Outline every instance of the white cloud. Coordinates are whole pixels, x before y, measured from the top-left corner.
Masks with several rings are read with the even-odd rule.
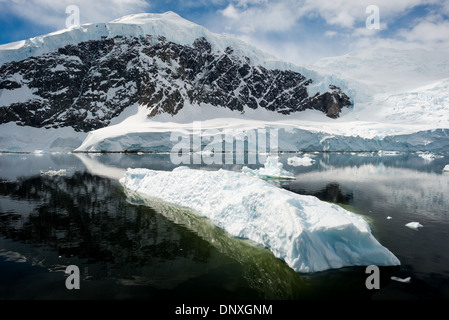
[[[324,33],[325,36],[330,38],[338,35],[339,34],[335,31],[333,30],[329,30]]]
[[[329,56],[329,51],[334,53],[330,55],[339,55],[345,53],[338,48],[334,47],[328,42],[316,42],[310,41],[300,43],[293,41],[281,41],[275,42],[270,39],[264,38],[257,38],[243,35],[238,37],[240,39],[268,53],[285,61],[300,65],[305,65],[310,64],[318,58]],[[330,45],[333,48],[329,48]]]
[[[219,12],[216,23],[221,25],[224,30],[284,59],[298,63],[312,61],[314,56],[333,55],[339,54],[344,50],[348,51],[374,45],[420,47],[437,48],[449,43],[449,33],[447,29],[449,22],[442,22],[442,15],[449,14],[449,1],[435,0],[283,0],[267,1],[263,0],[230,0],[225,9]],[[365,24],[372,13],[366,9],[373,4],[379,9],[380,29],[368,29]],[[402,30],[398,30],[397,21],[401,21]],[[420,16],[420,21],[411,21]],[[410,22],[403,19],[410,16]],[[448,20],[446,15],[443,21]]]
[[[272,0],[203,0],[197,1],[185,0],[177,2],[179,9],[192,8],[200,11],[212,3],[215,7],[219,6],[220,10],[212,12],[205,10],[205,15],[200,17],[202,24],[216,32],[227,32],[282,58],[297,63],[310,62],[313,58],[341,54],[342,52],[372,44],[405,45],[433,48],[449,46],[449,23],[446,18],[449,13],[449,1],[439,0]],[[140,12],[151,12],[151,2],[160,9],[164,6],[157,0],[0,0],[0,14],[12,14],[41,25],[59,29],[64,28],[68,14],[64,11],[68,5],[77,5],[80,9],[80,23],[97,22],[106,22],[128,14]],[[365,27],[365,22],[369,15],[365,10],[370,5],[375,5],[379,8],[380,30],[370,30]],[[414,21],[404,21],[404,17],[408,15],[412,9],[431,4],[421,12],[410,15]],[[396,20],[402,19],[401,30],[397,30]]]
[[[236,20],[240,17],[240,13],[238,11],[234,6],[235,5],[229,4],[225,9],[221,11],[224,17]]]
[[[240,1],[235,5],[231,3],[225,9],[220,11],[223,17],[228,19],[227,24],[227,30],[231,30],[242,33],[262,32],[281,31],[289,30],[295,25],[297,18],[294,11],[292,11],[289,2],[282,2],[268,3],[264,1]],[[248,7],[249,2],[259,4],[256,6],[252,6]]]
[[[264,4],[268,3],[268,0],[237,0],[236,5],[236,6],[241,7],[248,7],[250,5],[257,5]]]
[[[414,26],[411,30],[406,30],[404,29],[400,30],[399,35],[404,39],[409,42],[414,42],[433,47],[443,46],[444,47],[449,48],[449,21],[445,20],[445,21],[436,22],[428,21],[423,21]]]
[[[417,6],[422,5],[441,3],[441,1],[437,0],[375,0],[377,1],[369,0],[302,0],[297,3],[302,5],[302,11],[304,15],[314,13],[320,16],[330,25],[347,28],[355,27],[356,22],[365,22],[369,14],[366,13],[366,8],[371,5],[375,5],[379,9],[380,19],[386,22],[396,18],[408,10]]]
[[[366,8],[371,5],[378,6],[381,22],[385,24],[403,14],[408,10],[420,5],[437,4],[444,6],[444,10],[449,11],[449,5],[442,3],[441,0],[368,0],[287,0],[283,1],[245,0],[237,0],[232,2],[222,11],[222,15],[226,18],[232,18],[233,29],[256,30],[260,31],[269,30],[285,30],[299,20],[314,17],[321,17],[329,26],[333,26],[341,28],[354,28],[359,24],[363,24],[369,15],[366,12]],[[248,28],[247,25],[253,25],[255,28]]]

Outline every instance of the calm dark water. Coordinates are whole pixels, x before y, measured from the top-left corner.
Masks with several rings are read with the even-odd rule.
[[[0,154],[0,299],[256,299],[387,299],[449,299],[449,174],[442,174],[442,169],[449,161],[448,157],[427,161],[415,154],[388,156],[365,154],[311,154],[315,162],[310,166],[290,166],[287,158],[303,155],[285,154],[280,157],[285,169],[295,173],[296,179],[278,186],[296,193],[314,195],[323,200],[338,203],[350,210],[363,215],[370,223],[374,236],[401,260],[401,267],[381,268],[381,290],[367,290],[365,267],[355,267],[304,275],[296,273],[266,250],[240,239],[232,238],[205,220],[185,210],[148,200],[126,192],[117,180],[127,167],[141,167],[168,171],[175,167],[167,154],[112,154],[90,155],[56,154]],[[81,275],[80,290],[68,290],[65,285],[67,265],[78,265]],[[215,170],[221,167],[231,170],[241,170],[241,165],[208,166],[191,165],[206,170]],[[41,171],[66,169],[65,175],[42,175]],[[424,226],[416,230],[406,228],[405,223],[418,221]],[[408,284],[391,280],[391,276],[412,279]]]

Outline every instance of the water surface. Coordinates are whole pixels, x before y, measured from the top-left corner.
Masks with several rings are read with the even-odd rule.
[[[382,157],[376,154],[316,154],[308,155],[314,159],[313,165],[295,167],[287,164],[289,158],[303,154],[282,154],[280,159],[286,169],[295,173],[296,180],[278,183],[278,186],[296,193],[314,195],[325,201],[334,202],[365,217],[370,224],[374,236],[401,260],[401,267],[381,268],[381,290],[368,290],[365,285],[366,275],[364,267],[354,267],[311,274],[298,274],[265,249],[241,239],[234,239],[194,213],[127,192],[117,181],[127,167],[143,167],[158,170],[173,170],[169,154],[39,154],[0,154],[0,299],[210,299],[435,299],[448,298],[449,272],[449,176],[441,171],[449,159],[443,158],[427,161],[415,154],[402,154]],[[64,269],[69,265],[78,265],[81,272],[81,290],[66,290]],[[240,171],[243,165],[189,165],[204,170],[226,169]],[[414,231],[404,226],[410,221],[419,221],[424,227]],[[66,175],[44,175],[41,171],[66,169]],[[410,284],[391,280],[391,276],[411,279]]]

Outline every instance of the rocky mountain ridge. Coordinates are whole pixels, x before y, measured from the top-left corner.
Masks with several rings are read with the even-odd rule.
[[[53,128],[72,127],[77,131],[86,132],[106,126],[125,109],[136,104],[147,106],[149,118],[161,113],[168,113],[175,116],[185,104],[210,105],[243,112],[246,107],[254,109],[262,108],[287,115],[308,109],[320,110],[332,118],[337,118],[343,108],[351,105],[350,98],[336,86],[330,85],[327,91],[309,95],[307,88],[314,81],[295,71],[271,69],[252,63],[250,58],[235,53],[232,47],[227,47],[222,53],[212,50],[211,43],[204,37],[197,38],[191,46],[170,41],[161,36],[142,35],[106,37],[65,46],[55,51],[17,61],[7,62],[0,66],[0,124],[10,122],[23,126]]]

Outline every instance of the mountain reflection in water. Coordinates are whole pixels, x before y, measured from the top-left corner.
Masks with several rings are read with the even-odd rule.
[[[205,220],[185,210],[127,192],[116,180],[127,167],[144,167],[161,170],[173,170],[169,155],[40,155],[3,155],[0,164],[0,298],[5,299],[23,298],[88,299],[160,299],[183,298],[278,299],[348,298],[365,299],[393,296],[397,297],[426,295],[439,297],[444,296],[435,286],[435,282],[448,283],[446,274],[449,264],[445,239],[449,240],[446,229],[448,221],[448,176],[428,170],[389,167],[372,158],[336,155],[331,159],[324,155],[315,155],[316,165],[309,167],[292,167],[284,164],[284,168],[296,174],[296,179],[281,186],[293,192],[314,195],[325,201],[336,202],[367,217],[377,239],[404,262],[400,269],[382,268],[382,290],[376,292],[365,289],[365,267],[344,268],[309,275],[297,274],[268,251],[244,240],[231,237]],[[71,264],[79,265],[82,277],[82,289],[75,293],[65,289],[65,267]],[[390,280],[391,275],[412,276],[412,280],[425,288],[418,292],[412,284],[408,286]],[[404,223],[416,219],[424,224],[423,230],[418,232],[403,227]],[[40,175],[40,170],[67,169],[67,174],[62,176]],[[228,170],[240,170],[240,166],[230,165]],[[413,166],[415,160],[407,159],[407,166]],[[280,160],[286,163],[287,155],[282,155]],[[393,215],[393,220],[387,220],[386,215]],[[347,163],[361,161],[356,166]]]

